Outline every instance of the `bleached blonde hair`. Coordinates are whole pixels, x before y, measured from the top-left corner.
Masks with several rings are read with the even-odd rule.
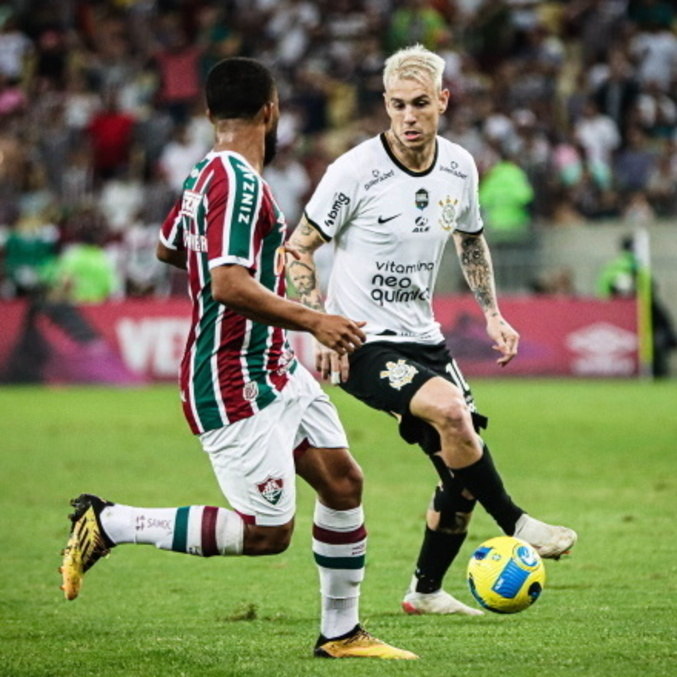
[[[397,51],[386,60],[383,73],[383,82],[386,89],[391,81],[398,78],[414,80],[422,84],[432,81],[438,92],[442,87],[442,79],[445,67],[445,63],[443,59],[420,44],[416,44]]]

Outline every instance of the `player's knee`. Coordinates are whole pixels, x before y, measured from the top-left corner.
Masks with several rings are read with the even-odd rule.
[[[434,403],[431,408],[431,417],[434,425],[445,433],[457,436],[471,436],[474,430],[470,410],[461,393],[453,394],[441,401]]]
[[[359,502],[361,498],[363,486],[363,474],[361,468],[357,463],[353,463],[345,474],[342,480],[342,494],[346,497]]]
[[[355,508],[361,504],[363,484],[363,474],[361,468],[356,462],[353,462],[343,470],[340,475],[333,476],[328,482],[320,494],[322,501],[329,507],[336,510],[345,510]]]
[[[283,525],[268,527],[248,525],[245,531],[243,554],[253,556],[275,555],[284,552],[290,544],[293,531],[293,520]]]

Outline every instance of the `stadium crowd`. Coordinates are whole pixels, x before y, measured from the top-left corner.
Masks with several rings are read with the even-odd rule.
[[[184,293],[183,284],[154,259],[158,228],[192,166],[212,145],[211,128],[199,93],[211,65],[229,55],[253,56],[275,69],[282,105],[278,157],[265,174],[292,228],[306,200],[328,163],[353,144],[385,128],[381,75],[384,60],[393,50],[418,41],[444,57],[451,102],[441,133],[467,148],[475,158],[481,174],[480,195],[489,237],[498,244],[526,245],[534,227],[555,227],[613,218],[633,224],[677,216],[677,13],[672,2],[657,0],[89,0],[0,0],[0,298],[12,298],[46,289],[77,302],[94,302],[113,297]]]

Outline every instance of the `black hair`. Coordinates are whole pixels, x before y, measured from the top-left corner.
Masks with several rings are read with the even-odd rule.
[[[241,57],[232,57],[220,61],[211,68],[207,76],[205,89],[207,106],[210,112],[216,119],[253,118],[265,104],[273,100],[276,88],[272,73],[261,63],[253,59]]]

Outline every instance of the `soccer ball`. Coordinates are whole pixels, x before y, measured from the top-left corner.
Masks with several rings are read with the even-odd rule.
[[[545,570],[541,557],[528,543],[514,537],[500,536],[485,541],[473,553],[468,564],[467,575],[470,590],[475,598],[484,608],[497,613],[515,613],[523,610],[533,604],[540,595],[545,583]]]

